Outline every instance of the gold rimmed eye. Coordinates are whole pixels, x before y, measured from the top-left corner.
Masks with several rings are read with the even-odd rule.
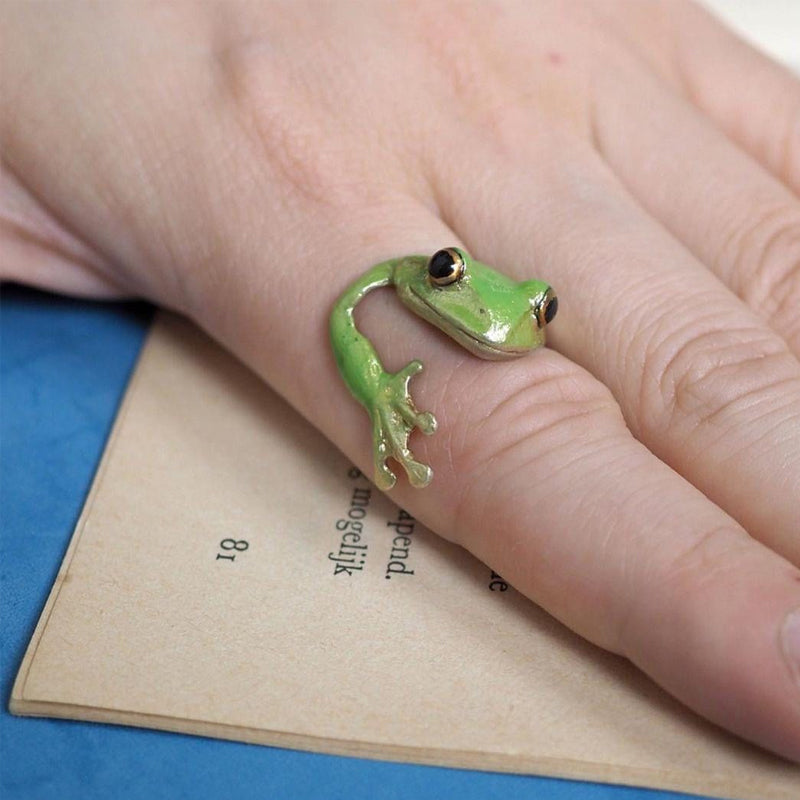
[[[552,289],[548,289],[543,298],[536,307],[536,317],[539,328],[543,328],[555,318],[558,308],[558,299]]]
[[[446,286],[454,283],[464,276],[466,269],[465,259],[460,251],[455,248],[446,248],[436,252],[429,260],[427,269],[431,282],[437,286]]]

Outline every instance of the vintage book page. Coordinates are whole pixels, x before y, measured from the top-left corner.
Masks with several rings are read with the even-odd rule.
[[[626,662],[585,643],[527,601],[468,553],[432,535],[378,492],[328,442],[247,371],[188,323],[165,315],[156,323],[128,392],[85,509],[18,676],[10,706],[15,713],[66,717],[152,727],[296,748],[420,762],[593,779],[757,800],[800,797],[800,769],[723,733],[682,708]]]

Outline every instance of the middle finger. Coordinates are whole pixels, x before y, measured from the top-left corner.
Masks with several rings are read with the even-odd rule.
[[[478,258],[513,272],[517,264],[551,282],[564,302],[551,338],[554,347],[589,370],[612,390],[633,432],[650,450],[686,477],[755,536],[792,561],[800,565],[800,425],[800,364],[780,337],[634,201],[586,142],[541,134],[536,143],[513,148],[513,159],[480,133],[469,136],[462,131],[458,142],[448,141],[449,154],[436,174],[444,215]],[[509,209],[511,213],[495,214],[497,208]]]

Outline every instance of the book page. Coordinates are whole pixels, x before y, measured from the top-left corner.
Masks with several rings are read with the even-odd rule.
[[[757,800],[800,797],[800,768],[734,738],[687,711],[623,659],[607,654],[573,635],[464,550],[435,536],[373,487],[331,444],[242,366],[185,320],[163,314],[154,326],[125,399],[81,519],[19,673],[11,701],[12,712],[135,725],[332,753],[615,782]]]

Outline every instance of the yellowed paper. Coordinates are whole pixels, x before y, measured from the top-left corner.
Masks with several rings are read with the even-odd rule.
[[[757,800],[800,797],[800,769],[723,733],[679,706],[630,665],[587,644],[548,617],[464,551],[435,537],[373,488],[328,442],[243,368],[189,324],[167,315],[158,321],[143,354],[68,553],[17,678],[10,707],[15,713],[66,717],[144,726],[326,752],[609,781]]]

